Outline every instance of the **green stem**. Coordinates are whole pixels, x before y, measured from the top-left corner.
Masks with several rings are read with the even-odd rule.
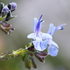
[[[8,52],[1,55],[0,56],[0,60],[6,60],[12,57],[20,56],[24,56],[26,52],[27,53],[32,54],[30,53],[34,54],[26,49],[23,49],[21,48],[15,51],[14,50],[10,53],[8,53]]]

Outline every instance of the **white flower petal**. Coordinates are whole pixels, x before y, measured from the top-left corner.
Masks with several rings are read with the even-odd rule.
[[[35,33],[32,33],[28,35],[27,38],[32,39],[30,38],[35,39],[36,39],[36,37]]]
[[[44,33],[39,34],[41,35],[42,39],[52,39],[52,36],[50,34]]]

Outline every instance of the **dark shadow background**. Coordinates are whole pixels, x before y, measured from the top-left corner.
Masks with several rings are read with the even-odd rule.
[[[33,32],[33,18],[35,17],[39,18],[42,13],[43,15],[43,20],[45,21],[42,26],[42,30],[43,32],[47,32],[49,28],[49,24],[52,23],[54,23],[55,26],[57,26],[61,24],[65,23],[68,25],[64,26],[64,30],[62,31],[56,31],[54,35],[53,36],[54,41],[59,45],[60,49],[59,48],[59,53],[57,57],[53,57],[49,56],[47,57],[45,63],[43,63],[39,62],[36,58],[35,60],[38,67],[37,70],[70,70],[70,0],[0,0],[0,2],[2,2],[6,4],[10,3],[11,2],[16,2],[18,6],[16,10],[11,14],[16,15],[17,15],[17,17],[13,19],[8,22],[9,23],[13,25],[14,28],[15,26],[15,30],[10,36],[5,34],[0,30],[0,53],[4,52],[9,51],[9,52],[13,50],[13,49],[16,50],[20,48],[24,48],[24,46],[28,44],[30,41],[31,40],[27,39],[27,35]],[[19,57],[17,58],[12,58],[8,60],[4,61],[0,61],[0,70],[26,70],[24,64],[20,58]],[[33,67],[32,70],[34,70]]]

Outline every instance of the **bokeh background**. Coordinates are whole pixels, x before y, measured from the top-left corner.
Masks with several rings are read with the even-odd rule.
[[[45,21],[42,26],[42,30],[43,32],[47,32],[49,28],[49,24],[52,23],[54,23],[55,26],[57,26],[61,24],[65,23],[68,25],[64,26],[64,30],[62,31],[60,30],[56,31],[54,35],[53,36],[54,41],[59,45],[60,49],[59,48],[59,53],[57,57],[53,57],[49,56],[46,58],[45,63],[43,63],[39,62],[35,57],[35,61],[36,63],[38,68],[36,69],[39,70],[70,70],[70,0],[0,0],[0,4],[2,2],[6,4],[7,4],[11,2],[16,2],[18,6],[16,10],[11,14],[16,15],[17,15],[17,17],[7,22],[13,25],[14,28],[15,26],[15,31],[10,35],[8,35],[4,34],[0,29],[0,53],[8,51],[16,50],[20,48],[24,48],[24,46],[28,44],[30,41],[31,40],[27,39],[27,35],[33,32],[33,18],[35,17],[39,18],[42,13],[43,15],[43,20]],[[4,61],[0,61],[0,70],[27,70],[24,65],[23,60],[22,62],[21,58],[17,57],[18,58],[12,58],[8,60]],[[33,67],[32,70],[34,70]]]

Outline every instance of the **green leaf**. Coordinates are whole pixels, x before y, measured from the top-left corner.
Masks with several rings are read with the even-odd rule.
[[[32,57],[30,57],[31,61],[31,65],[35,68],[37,68],[37,67]]]
[[[12,16],[12,14],[10,10],[9,13],[8,13],[6,18],[5,21],[7,21],[16,17],[18,16]]]
[[[1,13],[4,6],[4,3],[1,3],[0,6],[0,13]]]
[[[25,57],[24,61],[25,63],[25,67],[29,69],[31,69],[31,67],[37,68],[37,67],[32,57],[32,55],[31,57],[28,53]]]
[[[4,17],[0,16],[0,21],[6,20],[5,19],[7,15],[4,16],[2,16]]]
[[[25,67],[29,69],[31,69],[31,63],[30,56],[27,54],[24,60],[25,63]]]
[[[24,60],[27,54],[27,52],[23,52],[25,53],[22,53],[22,57],[21,57],[24,62]]]
[[[4,20],[2,19],[4,18],[0,16],[0,21]]]

